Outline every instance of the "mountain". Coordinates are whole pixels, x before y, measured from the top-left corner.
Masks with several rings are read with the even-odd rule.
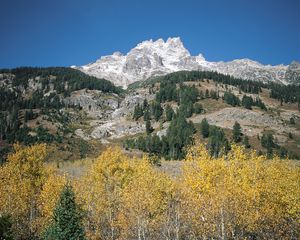
[[[300,63],[295,61],[293,61],[288,67],[288,68],[285,75],[287,80],[288,80],[289,83],[294,83],[299,84],[300,82]]]
[[[131,50],[125,55],[117,51],[111,55],[102,57],[95,62],[80,67],[72,66],[88,74],[100,78],[104,78],[109,80],[118,86],[126,87],[133,82],[144,80],[152,76],[156,76],[178,71],[187,70],[214,71],[238,78],[266,82],[273,82],[285,84],[296,84],[300,82],[300,70],[299,63],[293,62],[289,65],[278,65],[274,66],[268,65],[264,65],[258,62],[248,59],[239,59],[227,62],[220,61],[214,62],[207,61],[201,53],[197,56],[192,56],[188,50],[184,46],[180,38],[169,38],[166,42],[162,39],[144,41]]]
[[[243,134],[249,137],[250,144],[257,150],[264,150],[260,146],[257,136],[261,136],[268,131],[273,133],[277,144],[296,154],[293,158],[300,156],[300,127],[299,123],[300,115],[300,86],[277,84],[264,84],[258,81],[246,81],[215,72],[203,71],[182,71],[170,73],[131,85],[129,90],[125,91],[106,80],[90,76],[76,69],[57,67],[42,68],[30,67],[23,67],[12,69],[0,69],[0,165],[12,149],[13,143],[18,142],[25,145],[29,145],[37,143],[47,143],[53,151],[52,159],[69,160],[95,154],[104,147],[111,144],[120,144],[125,150],[137,148],[142,151],[150,151],[149,146],[156,146],[150,149],[161,155],[159,150],[162,145],[160,138],[167,136],[164,154],[177,154],[170,156],[175,159],[182,156],[182,143],[189,144],[189,139],[181,140],[200,129],[192,128],[191,122],[198,126],[205,117],[210,124],[223,129],[218,136],[225,136],[230,140],[232,127],[237,120],[242,128]],[[299,64],[295,62],[288,67],[287,74],[294,78],[299,70]],[[152,137],[148,136],[137,143],[135,138],[145,136],[145,129],[148,134],[153,131]],[[175,132],[188,133],[180,137],[174,137]],[[178,146],[179,151],[171,151],[169,147]],[[177,55],[187,55],[186,51],[180,51]],[[169,57],[169,66],[175,65]],[[182,116],[176,119],[171,123],[174,116]],[[170,140],[175,141],[181,141],[176,144]]]

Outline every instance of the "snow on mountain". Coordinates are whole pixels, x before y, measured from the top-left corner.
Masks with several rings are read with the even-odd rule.
[[[179,37],[169,38],[165,42],[163,39],[143,41],[125,55],[117,51],[111,55],[102,57],[95,62],[76,68],[90,75],[109,80],[118,86],[126,87],[133,82],[144,80],[152,76],[161,75],[177,71],[186,70],[201,70],[216,71],[220,73],[227,74],[238,78],[254,80],[266,82],[271,81],[286,84],[299,82],[298,77],[299,69],[298,64],[294,63],[292,67],[281,65],[272,66],[270,65],[262,65],[261,63],[248,59],[239,59],[227,62],[208,62],[201,53],[197,56],[192,56],[184,46]],[[288,78],[292,75],[292,79]]]

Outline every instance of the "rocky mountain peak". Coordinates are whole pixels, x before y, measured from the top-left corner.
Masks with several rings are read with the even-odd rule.
[[[145,80],[152,76],[162,75],[173,72],[185,70],[197,70],[214,71],[240,78],[267,82],[271,81],[285,84],[296,83],[300,82],[299,63],[293,63],[289,66],[281,65],[273,66],[269,65],[265,65],[247,58],[234,60],[227,62],[211,62],[206,60],[202,54],[195,56],[191,56],[190,52],[185,48],[183,43],[179,37],[175,37],[166,39],[166,41],[161,38],[155,41],[151,39],[142,42],[132,49],[125,55],[121,54],[120,52],[116,52],[111,55],[102,57],[95,62],[81,67],[76,68],[90,75],[109,80],[116,85],[126,88],[130,84],[137,81]]]
[[[163,55],[168,55],[173,54],[175,58],[177,54],[185,57],[190,55],[189,51],[185,48],[180,38],[178,37],[174,37],[176,38],[168,38],[166,42],[161,38],[155,41],[152,40],[144,41],[131,50],[128,54],[129,55],[132,53],[139,52],[137,51],[142,51],[147,54],[151,54],[150,55],[155,53],[162,56],[162,57],[166,57]]]
[[[117,56],[120,57],[124,55],[120,52],[118,51],[117,51],[113,53],[113,56]]]
[[[166,44],[170,45],[168,46],[173,46],[177,47],[184,48],[184,46],[180,38],[181,37],[176,37],[172,38],[168,38],[166,42]]]
[[[293,62],[289,65],[285,74],[286,80],[287,78],[288,83],[293,84],[300,84],[300,63],[296,61],[291,61]]]
[[[199,55],[195,57],[199,60],[197,61],[206,61],[205,56],[204,58],[203,54],[199,53]]]

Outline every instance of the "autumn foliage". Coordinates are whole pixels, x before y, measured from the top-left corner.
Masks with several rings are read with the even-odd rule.
[[[282,160],[275,158],[271,160],[267,160],[265,156],[258,156],[253,152],[246,154],[243,148],[234,145],[231,152],[227,155],[216,159],[211,158],[203,146],[191,148],[186,160],[181,188],[184,221],[190,228],[189,234],[193,237],[204,239],[212,238],[227,239],[293,239],[293,236],[300,236],[299,228],[300,218],[300,187],[299,182],[300,178],[299,169],[291,165],[288,160]]]
[[[0,215],[6,215],[11,216],[14,239],[30,239],[39,236],[44,227],[47,225],[63,185],[65,178],[57,175],[55,173],[52,169],[45,168],[44,163],[46,155],[46,146],[43,144],[33,146],[24,148],[19,145],[14,146],[15,152],[8,156],[7,164],[6,163],[0,167]]]
[[[300,239],[300,169],[288,160],[282,160],[278,158],[268,159],[263,156],[259,156],[254,152],[246,153],[243,147],[233,146],[228,155],[216,158],[212,158],[203,145],[198,145],[190,149],[183,164],[182,173],[176,177],[164,173],[157,167],[152,166],[148,158],[137,159],[131,158],[118,149],[110,148],[101,154],[84,176],[73,179],[69,178],[69,182],[73,185],[77,203],[83,211],[83,222],[87,239],[201,239]],[[65,185],[67,177],[59,175],[53,170],[44,167],[45,145],[37,145],[27,148],[15,147],[15,153],[9,156],[7,163],[0,167],[0,215],[11,215],[13,227],[13,232],[16,239],[32,239],[32,236],[39,237],[50,224],[54,208]]]

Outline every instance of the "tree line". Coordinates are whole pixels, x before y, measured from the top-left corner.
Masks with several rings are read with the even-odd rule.
[[[53,84],[53,89],[57,91],[58,94],[66,92],[64,91],[70,92],[86,88],[93,90],[100,90],[104,92],[112,92],[118,94],[122,92],[122,89],[113,85],[110,81],[90,76],[76,69],[65,67],[49,67],[45,68],[33,67],[19,67],[21,68],[7,69],[0,69],[0,73],[9,73],[15,75],[12,82],[14,87],[22,86],[26,89],[29,83],[29,79],[32,79],[42,84],[42,89],[49,89],[50,85],[48,84]]]
[[[203,71],[178,71],[180,72],[171,73],[164,76],[157,77],[151,78],[145,82],[140,84],[144,86],[149,86],[153,85],[158,82],[167,82],[175,84],[184,82],[189,81],[199,81],[212,80],[216,82],[221,84],[235,86],[241,91],[247,93],[251,93],[258,94],[262,91],[262,87],[270,90],[270,97],[282,102],[283,103],[298,103],[299,108],[300,110],[300,85],[285,85],[277,83],[270,82],[266,83],[259,81],[247,80],[235,78],[231,76],[215,72]]]

